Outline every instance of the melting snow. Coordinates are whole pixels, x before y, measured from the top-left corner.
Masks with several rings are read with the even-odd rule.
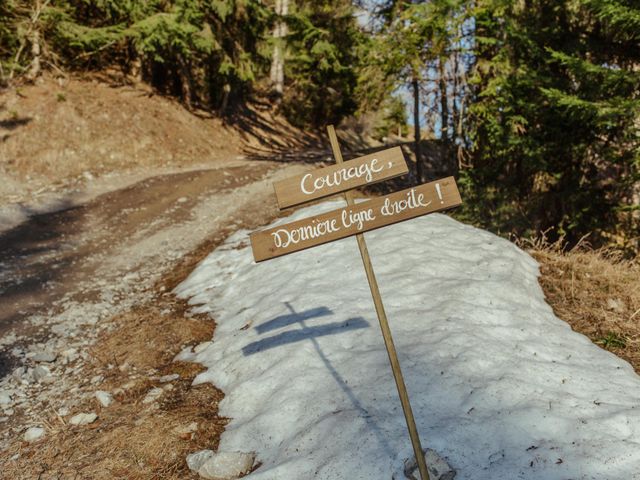
[[[458,471],[457,480],[572,479],[640,480],[640,379],[626,362],[596,346],[555,317],[538,284],[537,262],[509,242],[438,213],[365,234],[369,247],[424,447],[433,448]],[[351,238],[254,265],[246,231],[237,233],[204,260],[176,291],[182,297],[188,298],[198,312],[208,312],[218,321],[213,343],[196,353],[185,350],[178,358],[200,362],[209,369],[198,376],[196,382],[211,382],[226,392],[219,414],[231,418],[218,450],[254,452],[262,464],[248,479],[390,479],[413,454],[355,239]],[[301,210],[279,224],[343,206],[336,203],[325,203]]]

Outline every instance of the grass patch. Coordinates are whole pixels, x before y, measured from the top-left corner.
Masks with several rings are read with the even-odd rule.
[[[558,317],[570,324],[574,330],[587,336],[596,344],[628,361],[632,365],[636,372],[640,373],[640,263],[636,260],[625,260],[617,253],[606,250],[595,250],[581,246],[565,252],[558,244],[550,245],[541,240],[529,246],[528,250],[540,264],[541,275],[539,280],[548,302]]]

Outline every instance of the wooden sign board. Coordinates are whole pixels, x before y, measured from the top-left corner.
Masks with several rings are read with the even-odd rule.
[[[361,186],[378,182],[408,173],[408,169],[400,146],[360,157],[340,164],[322,168],[306,174],[285,179],[274,183],[278,205],[280,209],[301,204],[356,188]]]
[[[363,202],[350,207],[338,209],[312,217],[251,234],[250,238],[255,261],[259,262],[333,241],[427,214],[455,207],[461,204],[461,199],[454,177],[448,177],[437,181],[428,183]]]

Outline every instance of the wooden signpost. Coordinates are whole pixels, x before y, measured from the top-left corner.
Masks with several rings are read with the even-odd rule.
[[[391,366],[405,417],[418,467],[422,480],[430,480],[402,373],[363,233],[378,228],[427,214],[459,206],[462,202],[455,181],[452,176],[356,204],[349,190],[407,173],[408,169],[400,148],[393,148],[344,162],[333,126],[328,126],[328,132],[336,165],[319,169],[311,173],[283,180],[274,184],[279,207],[284,208],[343,192],[347,207],[251,234],[250,238],[255,261],[259,262],[354,235],[357,240]]]
[[[313,172],[279,181],[274,183],[278,205],[281,209],[339,193],[365,185],[396,177],[409,172],[400,147],[395,147],[373,154],[364,156],[350,161],[346,164],[339,164],[320,169]]]
[[[258,262],[319,245],[412,218],[459,205],[461,201],[453,176],[438,181],[425,184],[371,200],[277,227],[251,234],[254,259]]]

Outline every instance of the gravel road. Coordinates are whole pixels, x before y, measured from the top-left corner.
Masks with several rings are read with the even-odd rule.
[[[168,295],[167,278],[179,281],[186,273],[184,259],[240,228],[253,228],[265,223],[278,214],[272,187],[273,181],[302,172],[307,166],[245,161],[223,166],[150,177],[125,188],[105,193],[84,204],[49,213],[32,216],[25,222],[0,234],[0,393],[0,450],[20,441],[27,428],[42,424],[42,419],[52,412],[63,417],[94,393],[101,380],[90,376],[90,349],[101,335],[113,328],[112,318],[153,301],[159,295]]]

